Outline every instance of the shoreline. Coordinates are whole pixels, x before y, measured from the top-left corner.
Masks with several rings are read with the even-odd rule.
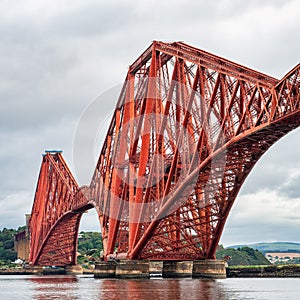
[[[49,268],[20,268],[16,269],[10,268],[12,269],[6,268],[8,269],[0,269],[0,275],[67,275],[67,273],[65,269],[63,268],[57,268],[53,269]],[[81,274],[93,274],[93,270],[83,269],[83,273]]]
[[[260,266],[231,266],[226,268],[226,277],[229,278],[294,278],[300,278],[300,265],[264,265]],[[65,275],[66,273],[65,269],[61,268],[54,269],[42,268],[20,268],[12,269],[6,268],[8,269],[0,269],[0,275]],[[83,274],[95,274],[92,270],[83,269]]]
[[[300,265],[265,265],[261,266],[232,266],[226,268],[226,274],[227,278],[285,278],[300,277]]]

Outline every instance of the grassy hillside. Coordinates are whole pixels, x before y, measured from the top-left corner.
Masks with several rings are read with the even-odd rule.
[[[217,252],[217,259],[231,258],[227,261],[227,262],[229,266],[238,266],[259,265],[269,265],[270,263],[261,252],[252,248],[248,247],[242,247],[237,249],[229,248],[225,249],[221,246]]]
[[[289,252],[300,253],[300,243],[280,242],[276,243],[261,243],[249,245],[237,245],[224,249],[224,247],[220,246],[217,252],[217,258],[222,259],[225,257],[231,257],[228,261],[228,266],[244,265],[242,266],[253,265],[265,265],[270,264],[269,262],[262,253],[271,252]],[[80,232],[78,240],[78,262],[84,265],[88,265],[100,259],[100,254],[103,248],[101,234],[97,232]],[[14,251],[14,236],[17,231],[25,230],[23,226],[17,230],[4,228],[0,233],[0,266],[8,265],[17,258],[17,254]]]
[[[300,243],[284,242],[274,242],[272,243],[262,243],[243,245],[236,245],[228,247],[229,248],[237,249],[243,247],[250,247],[255,249],[258,250],[264,254],[268,252],[287,252],[300,253]]]

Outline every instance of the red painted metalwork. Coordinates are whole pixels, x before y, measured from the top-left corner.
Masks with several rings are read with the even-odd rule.
[[[45,154],[43,158],[30,220],[30,256],[29,260],[33,265],[54,266],[59,266],[72,265],[76,264],[76,259],[77,241],[79,224],[82,214],[94,205],[88,201],[88,188],[84,187],[80,189],[67,166],[60,152],[51,151]]]
[[[252,168],[265,151],[281,137],[300,125],[299,81],[300,83],[299,65],[280,81],[268,76],[222,58],[182,43],[170,43],[154,42],[130,67],[113,116],[100,156],[90,188],[93,199],[102,212],[100,219],[105,248],[105,254],[133,259],[144,259],[183,260],[213,258],[227,217],[240,188]]]
[[[280,81],[276,79],[180,42],[172,43],[153,42],[149,48],[130,66],[89,188],[83,195],[80,205],[73,204],[79,189],[59,154],[48,154],[44,157],[35,200],[31,224],[32,235],[31,258],[33,263],[47,263],[51,258],[48,254],[58,250],[57,242],[61,233],[67,230],[65,224],[72,224],[72,229],[59,249],[65,249],[64,261],[57,259],[63,264],[74,263],[75,239],[82,210],[94,206],[98,209],[105,255],[135,259],[189,260],[213,258],[229,212],[245,179],[257,161],[277,140],[300,125],[300,65],[298,65]]]

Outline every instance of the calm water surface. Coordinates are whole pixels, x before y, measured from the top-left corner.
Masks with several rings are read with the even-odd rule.
[[[91,299],[120,300],[134,299],[157,300],[161,299],[168,300],[185,299],[183,300],[203,299],[205,300],[226,299],[300,299],[300,278],[290,279],[261,279],[257,278],[251,279],[245,279],[239,278],[235,279],[215,280],[189,279],[165,279],[131,280],[95,279],[91,276],[11,276],[0,276],[0,299],[38,299],[42,300],[47,299]]]

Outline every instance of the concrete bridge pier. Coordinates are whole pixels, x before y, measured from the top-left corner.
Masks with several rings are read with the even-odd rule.
[[[119,278],[127,279],[134,278],[150,278],[149,266],[149,262],[148,261],[130,260],[121,260],[117,263],[116,268],[115,278]]]
[[[148,261],[130,260],[122,260],[118,261],[107,261],[99,262],[95,265],[94,276],[96,278],[118,278],[122,279],[141,278],[150,278],[150,274],[149,269],[150,271],[149,263]]]
[[[190,277],[192,276],[193,266],[193,261],[163,261],[162,277],[167,278],[177,278],[175,277],[181,278],[186,277]]]
[[[157,276],[161,277],[162,275],[163,265],[163,261],[149,261],[149,268],[150,276],[156,277]]]
[[[65,269],[66,274],[71,274],[69,275],[73,274],[75,275],[78,274],[83,274],[83,269],[81,265],[68,265],[70,266],[66,266]]]
[[[226,278],[226,274],[225,261],[221,260],[205,259],[207,260],[201,260],[193,261],[193,277],[197,278],[212,278],[216,279],[221,278],[219,279],[224,279]]]
[[[116,262],[112,261],[102,261],[95,264],[94,275],[95,278],[113,278],[115,277],[116,269]]]
[[[128,260],[122,260],[118,261],[106,261],[100,262],[95,265],[94,276],[96,278],[121,278],[125,279],[134,278],[150,278],[150,273],[154,276],[161,276],[164,278],[181,278],[185,277],[204,278],[210,278],[215,279],[222,278],[226,278],[226,273],[225,262],[222,260],[208,260],[186,261],[150,261]]]

